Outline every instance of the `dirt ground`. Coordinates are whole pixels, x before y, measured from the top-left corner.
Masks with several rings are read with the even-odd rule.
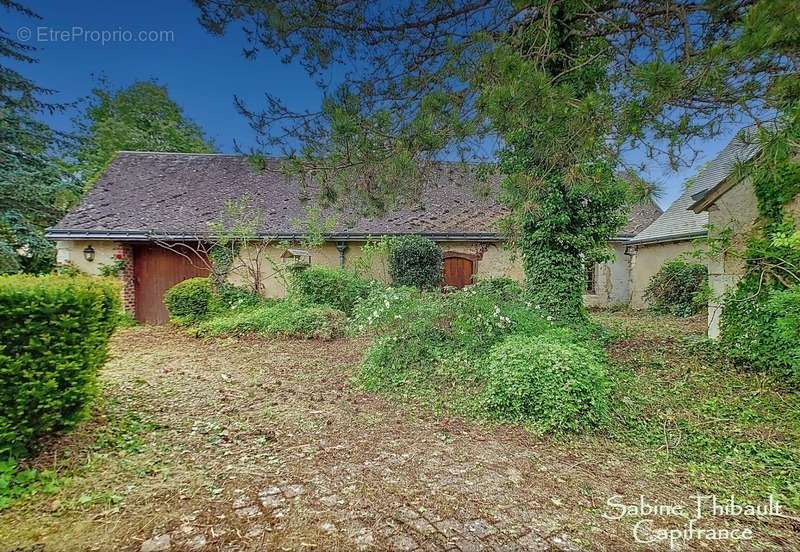
[[[28,498],[0,513],[0,550],[357,550],[604,550],[669,549],[668,542],[636,543],[632,531],[640,516],[611,520],[603,516],[617,513],[606,501],[619,494],[618,502],[635,505],[643,494],[650,503],[691,505],[694,491],[679,477],[662,476],[617,443],[600,437],[540,438],[517,427],[491,425],[362,392],[350,380],[368,343],[362,340],[312,341],[272,341],[252,339],[197,340],[165,327],[136,327],[119,332],[114,340],[111,359],[102,373],[102,401],[93,419],[45,448],[37,464],[57,467],[64,477],[56,492]],[[786,518],[700,520],[698,527],[750,528],[754,539],[741,542],[702,540],[675,543],[678,549],[800,549],[797,521]],[[660,516],[640,527],[639,539],[656,539],[658,527],[682,528],[687,520],[679,516]]]

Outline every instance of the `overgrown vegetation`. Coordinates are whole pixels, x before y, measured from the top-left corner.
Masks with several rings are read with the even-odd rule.
[[[18,456],[26,454],[41,436],[73,426],[81,417],[96,391],[96,371],[106,358],[108,341],[117,321],[119,313],[119,288],[113,281],[81,277],[45,276],[40,277],[16,275],[0,277],[0,456]]]
[[[630,312],[623,314],[596,314],[618,337],[608,353],[611,360],[608,437],[629,447],[630,451],[659,471],[672,472],[688,479],[695,488],[720,495],[734,494],[744,500],[765,501],[771,493],[786,508],[800,510],[800,397],[782,377],[743,371],[726,361],[726,351],[703,337],[705,326],[704,319],[692,324],[687,320]]]
[[[393,238],[390,243],[389,250],[389,272],[394,286],[412,286],[422,289],[434,289],[441,283],[443,262],[442,251],[435,242],[425,237],[416,235]]]
[[[768,371],[800,383],[800,328],[798,313],[800,309],[800,239],[797,218],[800,214],[787,209],[800,195],[800,94],[794,81],[787,81],[775,91],[778,104],[782,109],[777,126],[759,129],[756,138],[761,150],[754,159],[740,167],[737,178],[750,178],[756,196],[759,216],[745,251],[723,250],[724,255],[743,258],[747,271],[736,287],[723,298],[724,307],[720,323],[722,341],[731,358],[740,366]]]
[[[696,314],[705,308],[708,298],[708,270],[703,264],[686,262],[681,260],[674,260],[665,263],[651,279],[644,293],[644,298],[654,312],[686,317]]]
[[[199,336],[233,335],[256,334],[269,337],[288,337],[322,339],[332,339],[343,335],[345,323],[345,315],[340,311],[328,306],[309,305],[290,300],[266,301],[255,307],[219,315],[197,325],[192,331]]]
[[[321,305],[331,307],[348,314],[352,312],[357,302],[368,294],[372,286],[370,282],[349,271],[318,266],[300,267],[293,270],[291,277],[291,291],[302,301],[315,305]]]
[[[289,337],[330,339],[341,336],[344,331],[346,314],[324,302],[329,300],[341,306],[351,304],[359,296],[358,286],[368,284],[351,274],[324,268],[308,268],[313,271],[308,279],[292,279],[299,283],[297,288],[291,286],[288,299],[271,299],[258,296],[246,289],[226,283],[214,285],[209,278],[192,278],[175,285],[165,295],[165,301],[172,321],[187,327],[190,332],[198,336],[236,335],[255,334],[271,337]],[[353,293],[348,300],[347,290]]]
[[[732,360],[742,367],[759,371],[766,371],[788,379],[796,385],[800,385],[800,285],[785,289],[775,285],[759,290],[755,281],[747,279],[725,298],[722,320],[722,346]]]
[[[553,319],[541,305],[527,304],[508,281],[488,282],[447,294],[421,291],[411,287],[378,289],[356,306],[351,324],[353,331],[377,333],[377,337],[365,357],[359,380],[368,389],[410,396],[418,396],[460,405],[466,413],[523,422],[542,431],[569,431],[602,424],[605,392],[603,356],[599,349],[577,345],[585,337],[554,325]],[[512,355],[513,346],[540,342],[547,345],[525,345]]]
[[[490,349],[485,368],[487,383],[485,395],[487,408],[499,417],[510,420],[529,421],[540,431],[575,431],[604,425],[607,421],[607,395],[609,387],[603,355],[598,351],[577,343],[566,333],[551,332],[541,336],[515,335],[507,338]]]

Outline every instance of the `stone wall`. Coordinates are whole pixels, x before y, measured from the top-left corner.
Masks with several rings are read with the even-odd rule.
[[[726,228],[731,230],[731,242],[726,254],[709,260],[709,285],[711,289],[711,298],[709,302],[708,322],[709,326],[708,335],[712,338],[718,338],[720,331],[719,323],[723,308],[723,298],[727,291],[736,285],[745,271],[743,257],[748,239],[756,229],[754,224],[758,215],[756,201],[752,185],[748,180],[737,184],[717,199],[709,209],[710,238],[718,237]]]

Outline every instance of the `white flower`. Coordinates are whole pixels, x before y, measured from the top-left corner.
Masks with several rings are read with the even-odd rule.
[[[552,321],[553,319],[553,317],[549,315],[548,315],[546,319],[549,321]]]

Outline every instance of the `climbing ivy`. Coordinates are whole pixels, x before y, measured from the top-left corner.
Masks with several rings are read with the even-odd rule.
[[[748,241],[744,257],[747,271],[735,289],[728,293],[724,300],[725,307],[721,319],[722,339],[730,356],[739,363],[757,369],[770,371],[800,383],[800,329],[796,326],[797,314],[800,310],[800,243],[797,222],[787,208],[800,194],[800,147],[797,142],[800,135],[800,99],[782,113],[777,125],[758,131],[760,153],[742,168],[740,176],[750,178],[756,198],[759,218],[756,222],[756,231]]]

